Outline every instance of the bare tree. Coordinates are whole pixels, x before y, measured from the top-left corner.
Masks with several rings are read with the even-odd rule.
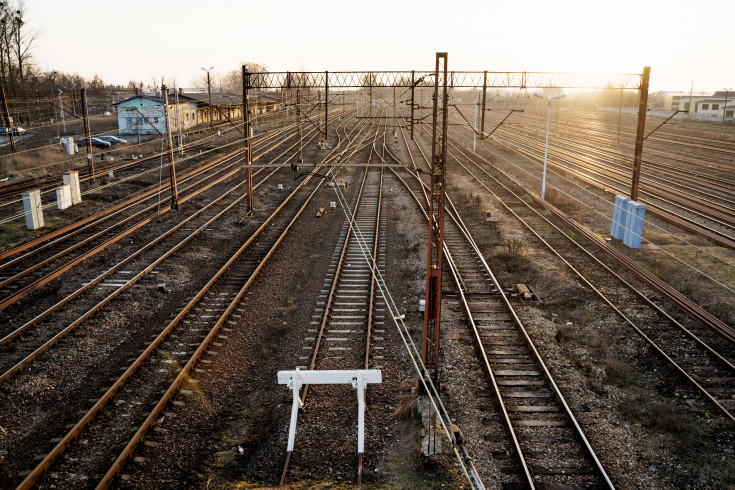
[[[5,87],[12,92],[25,90],[38,83],[38,75],[33,68],[31,51],[39,35],[39,31],[31,30],[25,23],[26,9],[24,0],[9,1],[3,0],[0,3],[0,79]]]

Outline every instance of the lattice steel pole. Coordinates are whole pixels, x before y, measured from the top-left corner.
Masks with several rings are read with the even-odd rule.
[[[487,71],[483,71],[483,89],[482,94],[481,117],[480,140],[484,139],[484,129],[485,123],[486,103],[487,81]]]
[[[438,381],[442,272],[444,221],[445,173],[446,153],[448,99],[447,82],[447,53],[436,53],[435,78],[433,105],[433,129],[431,175],[431,188],[429,220],[425,314],[422,348],[422,359],[427,369],[434,369],[434,380]]]
[[[414,140],[414,124],[415,118],[414,114],[415,104],[415,100],[414,96],[416,83],[415,80],[415,72],[413,69],[411,72],[411,127],[410,125],[411,140]]]
[[[249,92],[250,86],[250,75],[247,65],[243,65],[242,70],[243,92],[243,133],[245,140],[245,145],[244,149],[245,153],[246,173],[247,211],[247,215],[252,215],[254,209],[253,202],[252,179],[252,168],[251,149],[252,139],[250,123]]]
[[[83,112],[83,122],[86,135],[87,149],[87,156],[88,168],[93,184],[95,183],[95,173],[93,155],[93,147],[89,119],[89,114],[87,98],[87,92],[86,88],[82,88],[81,93]]]
[[[631,200],[636,201],[638,200],[639,181],[641,172],[641,165],[646,116],[648,91],[650,74],[650,67],[644,67],[640,88],[640,98],[638,119],[636,135],[634,159],[631,192]]]
[[[162,85],[162,91],[164,94],[164,103],[167,139],[168,144],[167,151],[169,166],[171,197],[171,209],[178,211],[179,209],[177,185],[175,166],[175,161],[173,147],[172,130],[171,130],[169,106],[168,91],[168,87]],[[179,122],[177,117],[177,127],[180,127]]]
[[[325,143],[328,143],[328,100],[329,94],[328,71],[325,71],[325,116],[324,137]]]

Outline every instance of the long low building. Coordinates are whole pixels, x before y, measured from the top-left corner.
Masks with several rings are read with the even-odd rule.
[[[172,124],[171,131],[185,130],[200,124],[207,124],[211,117],[213,121],[242,120],[242,96],[218,93],[209,94],[205,93],[176,93],[171,91],[168,96],[168,109]],[[116,108],[118,117],[118,132],[123,135],[140,134],[163,134],[166,129],[165,120],[164,97],[159,95],[137,95],[113,104]],[[276,110],[280,107],[280,95],[256,94],[249,100],[254,104],[250,115],[255,115]]]

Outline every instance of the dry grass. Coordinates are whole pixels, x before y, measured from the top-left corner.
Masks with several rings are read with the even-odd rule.
[[[74,162],[72,157],[65,154],[57,149],[45,148],[39,150],[10,155],[6,155],[2,157],[2,168],[0,174],[12,176],[19,176],[25,178],[38,178],[49,174],[67,170],[74,168]]]
[[[524,241],[518,238],[514,238],[510,239],[506,239],[504,243],[505,250],[504,250],[499,254],[495,255],[503,255],[508,258],[520,258],[525,256],[527,251],[527,247]]]

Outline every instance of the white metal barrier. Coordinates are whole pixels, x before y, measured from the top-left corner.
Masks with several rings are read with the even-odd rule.
[[[362,455],[364,451],[364,423],[365,401],[365,390],[368,384],[378,384],[382,382],[382,374],[380,370],[310,370],[305,371],[295,370],[278,372],[278,384],[287,384],[293,393],[293,400],[287,452],[291,453],[294,447],[298,410],[304,406],[299,394],[299,390],[303,385],[314,384],[350,384],[357,390],[358,406],[358,454]]]

